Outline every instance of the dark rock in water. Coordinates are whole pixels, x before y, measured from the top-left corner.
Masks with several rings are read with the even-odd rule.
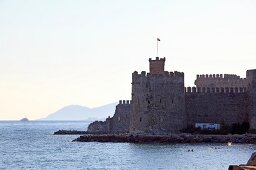
[[[54,132],[54,135],[80,135],[87,134],[87,132],[85,131],[69,130],[61,130]]]
[[[27,119],[29,118],[23,118],[19,121],[26,122],[30,121]]]

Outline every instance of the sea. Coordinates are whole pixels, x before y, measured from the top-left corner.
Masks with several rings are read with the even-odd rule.
[[[71,141],[79,136],[77,135],[53,135],[54,132],[61,129],[86,130],[90,122],[76,121],[75,122],[69,121],[31,121],[27,122],[13,121],[0,121],[0,169],[60,169],[121,169],[146,169],[189,170],[228,170],[229,165],[236,164],[242,164],[247,162],[252,153],[256,151],[256,145],[250,144],[232,144],[232,145],[212,143],[213,144],[144,144],[122,143],[76,142]]]

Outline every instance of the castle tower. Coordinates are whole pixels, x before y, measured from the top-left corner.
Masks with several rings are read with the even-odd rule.
[[[160,58],[159,60],[159,57],[156,57],[156,60],[152,60],[150,57],[149,62],[150,63],[149,66],[150,74],[164,74],[165,58]]]
[[[145,74],[147,73],[143,70],[140,75],[136,70],[132,75],[132,98],[131,111],[130,134],[162,134],[179,133],[180,130],[186,127],[185,101],[184,84],[184,74],[180,72],[168,72],[164,70],[165,57],[160,59],[157,56],[156,60],[149,59],[150,73]]]
[[[249,118],[250,128],[256,130],[256,69],[252,70],[247,70],[246,75],[246,77],[248,81],[248,87],[249,103]]]

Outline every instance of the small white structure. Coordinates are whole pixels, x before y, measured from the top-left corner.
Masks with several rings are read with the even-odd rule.
[[[203,129],[214,130],[219,130],[220,128],[220,124],[210,123],[196,123],[195,126],[197,128]]]

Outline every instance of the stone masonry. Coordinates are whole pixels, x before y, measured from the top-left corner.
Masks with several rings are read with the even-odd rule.
[[[90,124],[87,131],[90,133],[106,134],[109,133],[128,133],[129,131],[130,122],[131,104],[129,100],[120,100],[118,105],[116,107],[114,116],[112,118],[108,117],[105,121],[96,121]]]
[[[116,108],[115,115],[111,118],[107,118],[105,122],[99,121],[94,122],[88,126],[88,132],[93,133],[115,133],[146,134],[153,135],[151,134],[163,135],[177,133],[186,128],[195,127],[195,123],[209,123],[220,124],[220,127],[230,127],[234,124],[241,123],[249,123],[252,130],[256,130],[256,70],[248,70],[245,78],[232,74],[224,74],[197,75],[195,82],[196,87],[184,87],[184,73],[176,71],[172,72],[165,71],[165,58],[156,57],[156,60],[149,58],[149,73],[143,71],[139,74],[136,70],[132,75],[132,90],[131,101],[120,101]]]
[[[184,74],[179,72],[168,72],[163,70],[164,64],[154,64],[160,62],[165,62],[165,58],[162,59],[156,58],[156,60],[149,59],[150,65],[150,71],[147,75],[145,71],[140,74],[135,71],[132,75],[132,106],[130,128],[130,133],[148,133],[152,134],[171,133],[177,133],[181,129],[185,128],[186,121],[185,106],[184,79]]]

